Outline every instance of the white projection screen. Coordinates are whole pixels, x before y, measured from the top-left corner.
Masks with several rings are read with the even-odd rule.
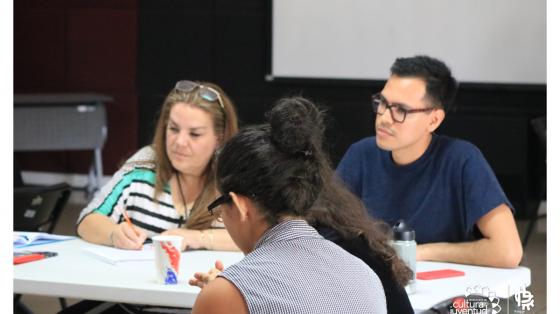
[[[281,78],[374,80],[384,80],[388,77],[390,66],[397,57],[425,54],[441,59],[449,65],[459,82],[521,84],[546,84],[546,0],[402,0],[388,1],[363,0],[272,0],[272,49],[270,80]]]

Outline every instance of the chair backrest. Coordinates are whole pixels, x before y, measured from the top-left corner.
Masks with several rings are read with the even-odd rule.
[[[547,134],[546,127],[547,129],[546,122],[546,116],[540,116],[542,117],[535,118],[531,120],[531,123],[533,127],[533,129],[537,135],[540,141],[544,148],[546,148],[546,136],[547,138],[546,132]]]
[[[540,143],[540,147],[544,150],[545,155],[544,156],[544,169],[538,167],[538,172],[540,175],[539,189],[543,190],[539,192],[543,195],[547,194],[546,193],[546,155],[547,145],[546,116],[541,116],[531,120],[531,124],[535,133],[537,136]],[[537,155],[542,158],[541,154]]]
[[[37,187],[39,186],[14,188],[14,231],[39,231],[52,233],[60,215],[70,196],[71,190],[69,185],[64,183],[54,185]]]
[[[17,188],[25,186],[24,185],[20,166],[18,160],[15,155],[15,153],[14,152],[13,161],[13,172],[14,180],[13,178],[14,184],[14,188]]]

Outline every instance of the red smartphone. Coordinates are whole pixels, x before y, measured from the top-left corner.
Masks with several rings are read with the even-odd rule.
[[[417,279],[424,280],[440,279],[454,277],[463,276],[466,274],[462,271],[455,270],[449,269],[441,269],[443,270],[438,270],[419,272],[416,274]]]

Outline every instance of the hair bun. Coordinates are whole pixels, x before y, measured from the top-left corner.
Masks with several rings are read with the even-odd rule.
[[[291,155],[300,155],[308,158],[312,156],[316,147],[320,146],[322,141],[322,135],[324,130],[323,115],[312,102],[302,97],[293,97],[289,98],[283,98],[276,102],[273,108],[268,112],[266,116],[271,128],[271,138],[274,144],[279,150]]]

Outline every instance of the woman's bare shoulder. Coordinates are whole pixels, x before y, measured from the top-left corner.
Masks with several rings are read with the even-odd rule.
[[[249,313],[244,297],[234,284],[222,277],[218,277],[215,279],[202,289],[197,298],[193,307],[192,314],[207,313],[224,313],[247,314]]]

